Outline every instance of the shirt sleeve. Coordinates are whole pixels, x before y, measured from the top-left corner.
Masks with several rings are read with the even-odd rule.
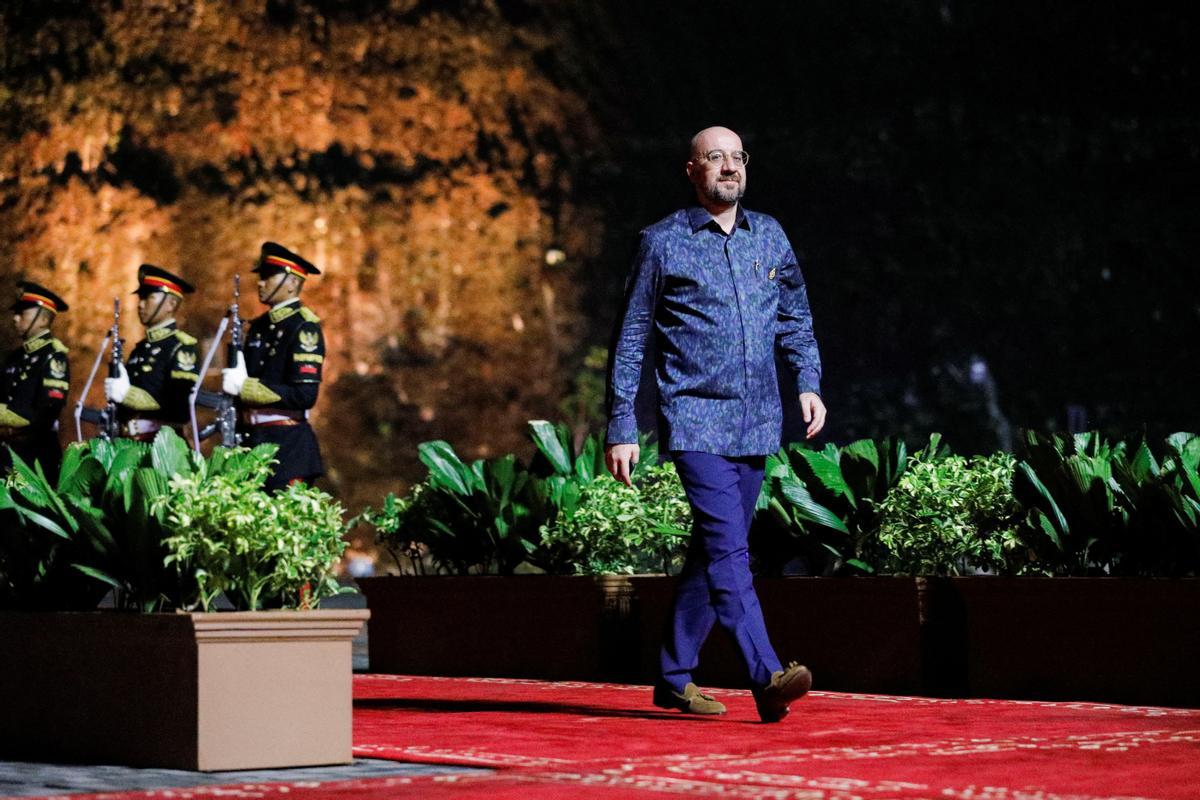
[[[776,334],[776,340],[795,382],[796,392],[801,393],[810,392],[820,394],[821,364],[818,346],[814,334],[812,317],[804,278],[797,258],[789,243],[779,275],[779,301]]]
[[[660,248],[643,233],[626,286],[623,309],[618,321],[611,353],[606,397],[608,417],[606,444],[636,443],[638,433],[634,406],[639,385],[646,344],[660,293],[663,258]]]

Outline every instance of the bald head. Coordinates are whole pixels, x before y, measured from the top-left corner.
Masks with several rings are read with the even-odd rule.
[[[731,129],[721,126],[713,126],[701,130],[692,137],[690,144],[689,157],[707,152],[713,149],[720,149],[716,141],[724,139],[731,139],[737,142],[735,149],[742,149],[740,137]]]

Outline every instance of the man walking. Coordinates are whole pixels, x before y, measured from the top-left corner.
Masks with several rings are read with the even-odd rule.
[[[784,670],[770,644],[749,568],[747,534],[763,478],[765,457],[781,446],[782,410],[775,367],[777,347],[790,369],[810,438],[822,429],[826,412],[819,395],[820,363],[804,281],[791,245],[776,219],[741,208],[749,159],[736,132],[713,126],[693,136],[686,172],[695,189],[698,205],[678,211],[644,230],[630,276],[610,373],[606,460],[613,477],[628,484],[639,455],[634,407],[647,337],[653,331],[663,433],[692,508],[695,523],[686,561],[677,588],[672,621],[661,652],[661,675],[654,692],[655,705],[698,714],[721,714],[725,706],[699,691],[691,679],[701,646],[716,621],[734,637],[745,661],[759,714],[763,722],[776,722],[788,714],[788,705],[811,688],[812,676],[805,667],[793,664]]]

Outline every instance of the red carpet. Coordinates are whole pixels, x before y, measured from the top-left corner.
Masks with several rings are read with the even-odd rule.
[[[814,692],[794,705],[790,717],[778,725],[759,724],[748,692],[713,691],[730,709],[723,718],[694,718],[654,709],[646,687],[513,680],[367,676],[356,678],[355,742],[357,756],[497,768],[487,776],[367,780],[316,784],[279,784],[101,795],[94,798],[206,798],[211,797],[376,798],[647,798],[664,795],[809,800],[917,800],[1193,800],[1200,797],[1200,711],[1095,704],[931,699]]]

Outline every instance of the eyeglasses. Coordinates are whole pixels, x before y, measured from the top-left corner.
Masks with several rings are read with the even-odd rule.
[[[728,152],[714,149],[702,154],[697,155],[695,160],[704,161],[713,165],[721,164],[728,158],[738,167],[743,167],[748,163],[750,155],[745,151],[739,150]]]

